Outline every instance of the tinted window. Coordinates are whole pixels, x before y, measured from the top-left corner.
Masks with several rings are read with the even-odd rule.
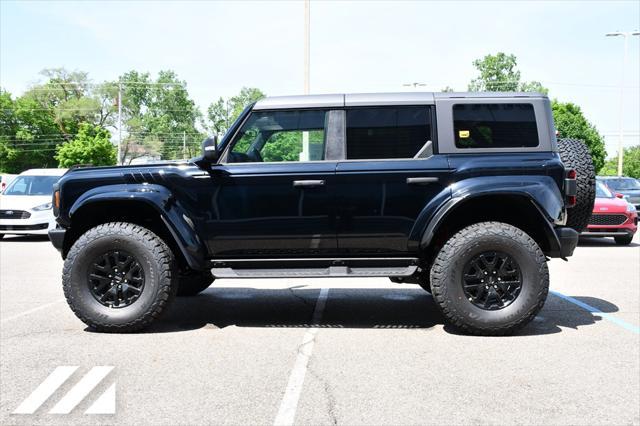
[[[237,135],[227,161],[231,163],[244,162],[275,162],[298,161],[315,161],[324,159],[324,127],[326,111],[322,110],[315,110],[311,111],[268,111],[252,113]],[[305,146],[309,147],[305,150]]]
[[[454,133],[456,148],[502,148],[533,147],[538,146],[538,136],[534,111],[532,104],[459,104],[453,106]]]
[[[401,158],[413,158],[431,137],[431,121],[428,107],[381,107],[379,108],[368,108],[352,109],[347,111],[347,159],[378,159]]]

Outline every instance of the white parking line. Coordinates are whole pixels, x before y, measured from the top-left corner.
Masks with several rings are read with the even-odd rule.
[[[23,312],[0,320],[0,323],[4,323],[21,317],[30,314],[57,304],[62,302],[66,299],[60,299],[53,302],[42,305],[29,310]]]
[[[94,388],[113,370],[114,366],[95,366],[56,404],[49,412],[51,414],[69,414]]]
[[[13,413],[16,414],[33,414],[58,388],[77,370],[78,366],[59,366],[27,397]]]
[[[297,408],[305,377],[309,361],[312,354],[316,335],[319,329],[316,327],[311,327],[304,335],[296,359],[293,369],[290,375],[288,383],[276,417],[274,423],[277,426],[284,426],[293,425]],[[312,325],[316,326],[320,324],[328,295],[329,288],[322,288],[315,306],[312,318]]]

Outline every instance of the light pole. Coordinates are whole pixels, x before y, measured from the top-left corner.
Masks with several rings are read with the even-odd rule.
[[[122,82],[123,81],[119,80],[118,85],[118,134],[117,157],[117,165],[122,165],[123,161],[122,156]]]
[[[623,124],[623,114],[624,106],[623,102],[624,96],[625,70],[627,66],[628,58],[628,40],[629,36],[636,36],[640,35],[640,31],[626,32],[615,31],[617,32],[607,33],[606,36],[609,37],[624,36],[624,52],[623,65],[621,68],[620,93],[619,128],[619,135],[618,158],[618,168],[617,172],[618,176],[622,176],[623,156],[623,139],[624,135]]]
[[[304,75],[304,86],[303,91],[306,96],[310,93],[310,0],[304,0]],[[308,161],[310,158],[310,151],[309,132],[305,130],[302,134],[302,150],[300,154],[300,161]]]
[[[304,95],[309,94],[310,90],[310,0],[305,0],[304,3]]]
[[[413,82],[411,83],[404,83],[403,86],[406,87],[412,87],[414,88],[426,86],[426,83],[417,82]]]

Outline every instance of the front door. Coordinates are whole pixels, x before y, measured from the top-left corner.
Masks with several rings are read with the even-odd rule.
[[[417,250],[417,246],[408,240],[418,216],[428,202],[445,188],[449,168],[446,156],[433,155],[432,115],[430,105],[420,106],[384,106],[346,109],[346,158],[338,164],[336,171],[336,191],[338,238],[338,247],[341,252],[351,256],[403,256]]]
[[[325,110],[279,111],[255,111],[249,116],[223,156],[221,163],[213,167],[211,217],[207,225],[207,246],[212,257],[221,258],[264,256],[282,257],[328,255],[335,253],[337,246],[335,226],[334,196],[331,190],[335,176],[336,161],[325,161],[326,133],[325,122],[329,112]]]

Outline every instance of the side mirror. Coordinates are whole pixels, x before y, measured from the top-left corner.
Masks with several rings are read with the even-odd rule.
[[[217,136],[213,136],[208,138],[203,141],[202,146],[202,155],[204,160],[210,163],[214,163],[218,161],[220,154],[218,149]]]
[[[624,199],[624,195],[620,193],[615,193],[615,197],[620,199]]]

